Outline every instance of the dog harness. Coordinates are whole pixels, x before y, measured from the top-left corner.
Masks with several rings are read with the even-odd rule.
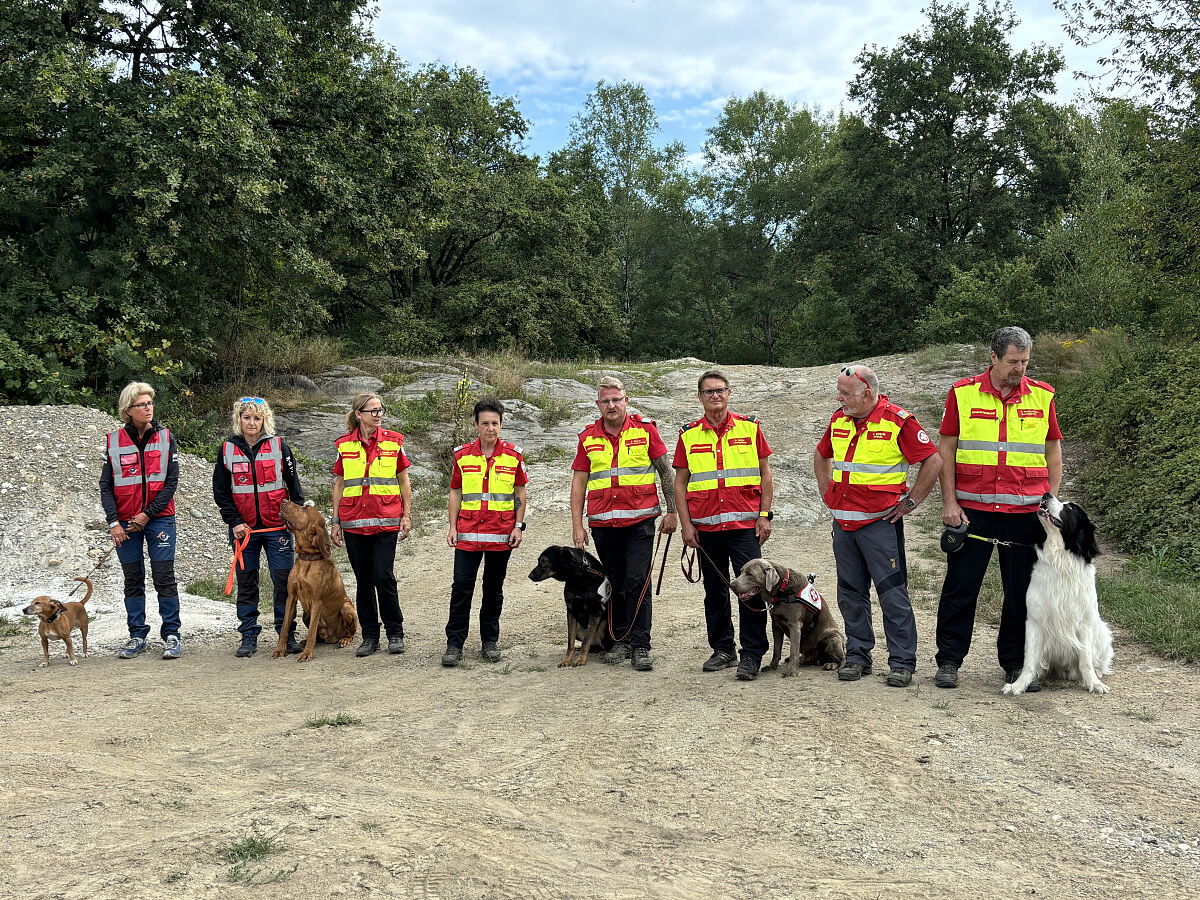
[[[788,590],[790,579],[790,570],[785,570],[785,574],[777,590],[776,594],[770,597],[771,604],[800,602],[808,608],[818,617],[824,610],[824,598],[814,586],[816,576],[813,572],[808,575],[808,583],[802,590],[793,594],[783,594]]]

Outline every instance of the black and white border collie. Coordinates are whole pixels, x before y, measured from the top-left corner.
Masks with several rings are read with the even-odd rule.
[[[1093,525],[1082,508],[1073,503],[1063,503],[1048,492],[1043,496],[1037,513],[1046,533],[1037,546],[1037,557],[1028,591],[1024,666],[1018,678],[1011,684],[1004,685],[1002,693],[1020,695],[1036,677],[1047,676],[1060,679],[1080,680],[1091,693],[1107,693],[1110,689],[1100,681],[1100,676],[1111,674],[1113,654],[1111,629],[1100,619],[1095,584],[1095,571],[1092,561],[1099,553]]]

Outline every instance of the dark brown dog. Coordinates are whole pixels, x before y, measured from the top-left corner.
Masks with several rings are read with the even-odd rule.
[[[298,505],[284,499],[280,510],[282,520],[294,536],[297,554],[288,581],[288,593],[284,624],[272,657],[279,658],[285,656],[288,635],[294,621],[297,602],[302,607],[304,621],[308,629],[304,650],[298,655],[298,663],[311,659],[317,639],[343,647],[350,643],[358,629],[357,613],[346,592],[341,576],[332,558],[330,539],[324,517],[314,507]]]
[[[797,598],[809,582],[806,576],[765,559],[755,559],[746,563],[738,577],[731,582],[733,589],[744,602],[758,596],[770,612],[773,631],[773,654],[771,663],[762,670],[769,671],[778,668],[782,652],[783,638],[786,632],[790,647],[790,655],[781,673],[782,678],[793,676],[800,665],[822,665],[827,671],[839,668],[845,661],[845,637],[826,605],[819,614]]]
[[[83,577],[74,580],[84,583],[87,589],[83,600],[62,602],[47,596],[38,596],[22,612],[26,615],[36,615],[40,620],[38,630],[41,641],[44,660],[38,667],[49,666],[49,640],[52,636],[64,642],[70,666],[76,666],[77,662],[71,635],[75,627],[80,630],[82,641],[82,656],[87,657],[88,617],[84,606],[93,594],[93,585],[90,579]]]

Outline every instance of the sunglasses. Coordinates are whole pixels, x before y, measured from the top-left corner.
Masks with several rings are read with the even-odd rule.
[[[869,384],[860,374],[853,370],[851,366],[845,366],[840,370],[840,374],[847,376],[851,376],[856,378],[864,384],[870,392],[871,389]]]
[[[248,403],[263,404],[267,401],[260,397],[244,396],[239,399],[238,403]]]

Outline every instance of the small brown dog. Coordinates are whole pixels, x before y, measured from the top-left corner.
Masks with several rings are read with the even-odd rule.
[[[83,600],[62,602],[47,596],[38,596],[22,612],[26,615],[36,615],[40,620],[38,630],[41,641],[44,660],[38,667],[49,666],[49,640],[52,636],[64,642],[70,666],[78,665],[71,634],[76,627],[80,630],[82,641],[82,656],[87,657],[88,617],[84,605],[92,597],[93,587],[92,581],[84,576],[74,580],[85,584],[87,589]]]
[[[298,663],[311,659],[317,639],[344,647],[351,642],[358,629],[357,613],[347,594],[340,574],[332,557],[330,540],[324,517],[315,507],[298,505],[285,499],[280,508],[281,519],[295,537],[296,557],[288,581],[288,594],[284,623],[272,658],[285,657],[288,634],[294,622],[297,602],[301,605],[304,621],[308,629],[304,650],[298,655]]]
[[[730,585],[741,600],[746,601],[758,595],[769,610],[773,629],[773,654],[771,662],[763,671],[772,671],[780,666],[783,638],[786,632],[790,647],[790,655],[781,673],[782,678],[792,676],[800,665],[822,665],[825,670],[836,670],[845,661],[845,637],[827,607],[822,601],[820,611],[815,610],[801,598],[801,594],[810,583],[809,577],[765,559],[756,559],[748,561]]]

